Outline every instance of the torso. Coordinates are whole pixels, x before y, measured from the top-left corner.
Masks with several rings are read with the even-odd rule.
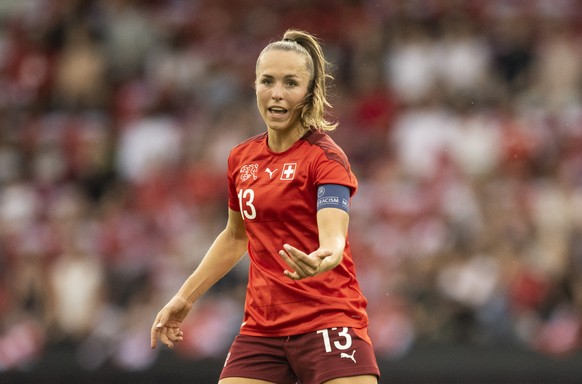
[[[255,136],[234,148],[229,159],[229,207],[241,212],[249,240],[249,255],[251,259],[244,318],[240,333],[261,336],[281,336],[305,333],[318,329],[335,326],[363,327],[367,325],[366,304],[355,277],[355,270],[348,241],[341,265],[333,270],[298,282],[283,276],[283,270],[288,268],[277,253],[286,242],[309,254],[318,248],[316,213],[317,185],[330,183],[346,185],[355,193],[357,182],[351,171],[345,154],[326,134],[312,131],[285,152],[275,153],[268,149],[266,134]]]

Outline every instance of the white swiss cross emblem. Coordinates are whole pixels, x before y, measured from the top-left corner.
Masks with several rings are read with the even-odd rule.
[[[295,172],[297,164],[295,163],[285,163],[282,170],[280,178],[280,180],[293,180],[295,175]]]

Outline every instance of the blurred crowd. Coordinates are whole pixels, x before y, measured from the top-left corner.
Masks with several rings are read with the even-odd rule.
[[[161,352],[149,348],[149,329],[155,315],[199,262],[227,219],[226,158],[233,145],[266,129],[256,111],[253,85],[255,60],[261,49],[289,27],[307,30],[321,38],[335,78],[330,116],[341,124],[332,135],[348,155],[361,185],[351,207],[350,240],[363,290],[369,299],[370,331],[380,358],[398,358],[414,347],[429,343],[508,344],[548,354],[566,354],[582,346],[582,0],[328,0],[267,2],[256,0],[1,0],[0,5],[0,371],[25,366],[61,347],[74,351],[78,364],[87,370],[110,364],[129,370],[147,369]],[[185,340],[175,351],[185,359],[222,358],[241,322],[248,259],[244,260],[197,303],[186,323]]]

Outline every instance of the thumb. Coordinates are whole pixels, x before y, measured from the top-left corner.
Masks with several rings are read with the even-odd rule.
[[[157,344],[157,340],[164,323],[161,322],[161,313],[158,313],[158,314],[155,319],[151,329],[151,347],[152,349],[156,348]]]
[[[156,324],[156,328],[160,329],[164,327],[169,319],[170,315],[170,311],[164,308],[161,312],[158,319]]]

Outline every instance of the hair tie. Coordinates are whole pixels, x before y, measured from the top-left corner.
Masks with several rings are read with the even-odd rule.
[[[288,42],[292,42],[296,43],[296,41],[290,38],[283,38],[283,41]]]

